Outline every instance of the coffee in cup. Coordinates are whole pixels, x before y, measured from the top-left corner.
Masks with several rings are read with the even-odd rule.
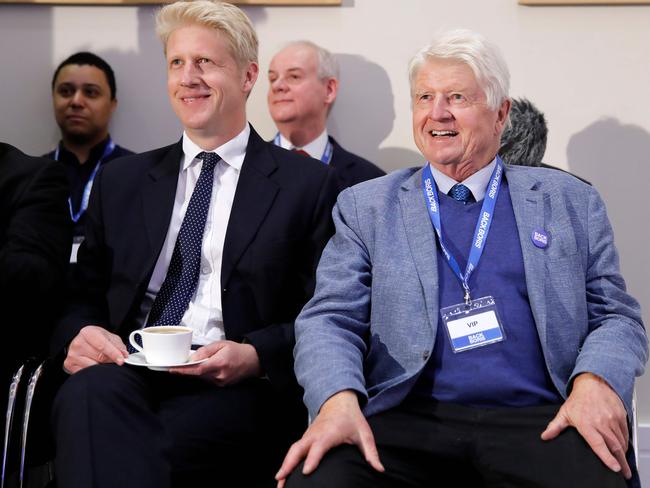
[[[155,326],[134,331],[130,334],[129,339],[130,344],[137,350],[144,353],[147,363],[151,365],[159,365],[163,366],[172,365],[178,365],[187,362],[191,352],[192,336],[192,329],[181,326]],[[141,347],[136,341],[136,336],[140,336],[142,343]]]

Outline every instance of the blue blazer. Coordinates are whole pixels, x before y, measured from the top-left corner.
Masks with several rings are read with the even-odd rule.
[[[337,232],[324,251],[318,268],[316,293],[302,311],[296,323],[297,342],[294,351],[297,379],[305,390],[305,402],[313,419],[329,396],[349,388],[365,399],[364,412],[367,416],[395,407],[406,397],[431,354],[439,325],[437,246],[421,188],[421,168],[401,170],[355,186],[341,193],[333,213]],[[604,204],[594,188],[565,173],[548,169],[512,166],[505,171],[521,242],[529,298],[546,364],[553,383],[563,398],[568,395],[573,377],[587,371],[604,378],[621,397],[630,415],[635,376],[641,375],[648,355],[647,340],[637,301],[627,294]],[[530,237],[533,229],[545,229],[551,236],[546,249],[535,248]]]

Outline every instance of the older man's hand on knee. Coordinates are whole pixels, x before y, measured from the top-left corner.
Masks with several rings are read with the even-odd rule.
[[[575,427],[596,454],[609,469],[616,472],[621,472],[626,479],[631,479],[632,473],[626,459],[626,454],[629,438],[626,411],[622,401],[616,393],[602,378],[590,373],[584,373],[575,377],[572,391],[554,419],[550,422],[542,435],[542,440],[552,440],[568,427]]]
[[[355,392],[347,390],[339,392],[328,399],[321,408],[319,413],[302,438],[291,446],[276,477],[278,481],[278,488],[283,488],[287,477],[304,458],[303,474],[308,475],[316,469],[324,455],[331,449],[342,444],[352,444],[358,447],[366,460],[376,471],[383,472],[384,468],[379,458],[373,434],[360,408]]]

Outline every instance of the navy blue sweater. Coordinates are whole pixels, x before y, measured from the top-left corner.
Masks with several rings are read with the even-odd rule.
[[[528,298],[521,246],[507,183],[504,178],[496,204],[493,222],[478,266],[472,274],[469,283],[472,299],[492,295],[495,299],[498,313],[505,336],[505,341],[454,354],[450,345],[446,327],[440,318],[434,350],[412,394],[430,396],[440,401],[479,407],[492,407],[509,406],[520,407],[562,402],[561,398],[553,385],[547,372],[534,320]],[[476,223],[483,202],[464,205],[441,193],[440,202],[443,238],[447,249],[454,255],[464,273]],[[464,294],[460,281],[454,274],[439,247],[438,250],[438,271],[440,286],[440,308],[462,303]]]

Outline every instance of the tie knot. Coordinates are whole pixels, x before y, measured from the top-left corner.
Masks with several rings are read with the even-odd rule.
[[[465,204],[475,201],[471,191],[465,185],[461,184],[455,184],[448,193],[454,200],[462,202]]]
[[[216,165],[222,158],[216,153],[212,152],[202,152],[197,155],[197,158],[203,160],[203,168],[201,169],[213,170]]]
[[[294,147],[294,148],[291,149],[292,152],[299,154],[303,156],[310,157],[309,153],[302,149]]]

